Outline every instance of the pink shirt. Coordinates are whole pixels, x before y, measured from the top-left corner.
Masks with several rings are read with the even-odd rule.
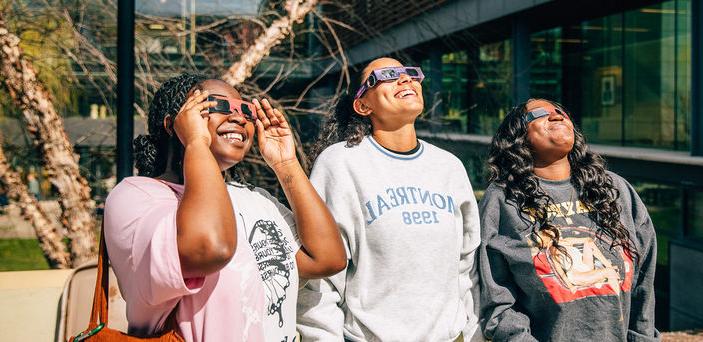
[[[264,309],[264,291],[254,255],[242,229],[238,229],[238,244],[235,255],[225,268],[203,278],[183,278],[177,249],[176,214],[178,200],[184,189],[183,185],[170,184],[179,194],[178,198],[173,190],[163,183],[147,177],[129,177],[120,182],[110,193],[106,201],[104,221],[107,249],[123,296],[127,305],[127,316],[130,334],[151,334],[160,330],[172,309],[178,304],[176,319],[185,341],[264,341],[262,321]]]

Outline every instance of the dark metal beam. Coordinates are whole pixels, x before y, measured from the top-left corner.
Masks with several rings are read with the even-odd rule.
[[[116,165],[118,182],[124,178],[133,175],[133,156],[132,143],[134,131],[133,105],[134,101],[134,32],[135,0],[118,0],[118,6],[117,27],[118,31],[117,38],[117,129],[116,139],[117,157]]]
[[[703,42],[700,41],[703,39],[703,4],[699,1],[691,1],[691,7],[692,11],[691,24],[691,68],[692,73],[691,82],[691,97],[692,101],[691,106],[691,155],[698,156],[703,156]]]
[[[513,103],[516,104],[523,102],[529,99],[530,95],[529,87],[530,75],[530,29],[527,22],[527,19],[519,15],[514,17],[512,27],[512,34],[511,38],[512,46],[512,70],[513,74],[512,79]]]

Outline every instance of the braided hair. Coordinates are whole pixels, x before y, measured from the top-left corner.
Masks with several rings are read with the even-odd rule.
[[[182,170],[183,147],[176,134],[169,134],[164,126],[164,119],[168,116],[175,118],[191,90],[198,89],[206,79],[205,76],[193,74],[181,74],[164,82],[156,92],[150,106],[147,122],[148,128],[148,135],[138,135],[133,142],[136,166],[140,176],[155,177],[166,172],[169,150],[172,150],[173,155],[171,169],[180,174]]]
[[[513,108],[500,125],[491,143],[488,161],[490,176],[489,181],[503,186],[507,202],[511,202],[517,209],[523,220],[529,220],[524,216],[527,212],[535,218],[537,225],[532,225],[532,236],[542,245],[541,233],[546,233],[552,240],[552,248],[563,249],[559,244],[560,230],[549,221],[548,208],[553,201],[539,185],[538,177],[534,173],[534,163],[529,142],[527,138],[527,124],[524,120],[528,102],[541,99],[532,99]],[[589,216],[598,226],[597,237],[602,239],[604,235],[611,240],[610,248],[621,246],[625,252],[632,256],[639,256],[630,235],[620,220],[620,211],[616,201],[620,195],[611,178],[606,172],[604,159],[588,149],[584,135],[574,126],[574,145],[568,156],[571,172],[570,180],[577,191],[579,200],[590,209]],[[553,101],[543,100],[566,112],[563,106]]]
[[[362,69],[353,75],[349,86],[346,92],[340,96],[332,114],[328,118],[321,130],[316,143],[312,146],[310,154],[310,159],[314,161],[321,152],[330,145],[346,140],[346,147],[350,147],[358,145],[364,137],[372,133],[372,124],[369,117],[360,115],[353,109],[354,96],[361,84]]]

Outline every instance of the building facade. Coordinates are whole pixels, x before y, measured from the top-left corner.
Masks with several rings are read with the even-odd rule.
[[[346,50],[352,65],[361,65],[379,56],[394,56],[407,63],[421,65],[427,77],[423,84],[428,112],[424,114],[422,137],[455,153],[464,161],[477,189],[485,188],[485,157],[491,136],[512,106],[533,97],[542,97],[560,102],[568,109],[594,150],[606,157],[610,169],[624,176],[636,189],[647,206],[657,231],[658,242],[657,295],[657,324],[661,330],[677,330],[703,327],[703,296],[697,290],[703,288],[703,188],[703,153],[701,117],[701,55],[703,4],[690,0],[646,1],[490,0],[419,1],[412,5],[383,1],[353,1],[352,14],[336,13],[340,19],[355,22],[356,31],[339,33],[349,46]]]

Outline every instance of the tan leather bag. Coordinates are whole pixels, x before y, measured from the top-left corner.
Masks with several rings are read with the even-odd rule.
[[[159,341],[184,342],[184,339],[180,336],[176,330],[176,323],[175,319],[176,307],[169,315],[165,323],[166,331],[158,336],[150,337],[139,337],[131,336],[120,331],[107,327],[108,321],[108,300],[109,276],[108,267],[109,257],[106,250],[104,234],[101,229],[101,233],[97,271],[97,276],[90,320],[87,329],[69,340],[70,342],[91,341],[89,342],[112,341],[134,342],[141,341]]]

